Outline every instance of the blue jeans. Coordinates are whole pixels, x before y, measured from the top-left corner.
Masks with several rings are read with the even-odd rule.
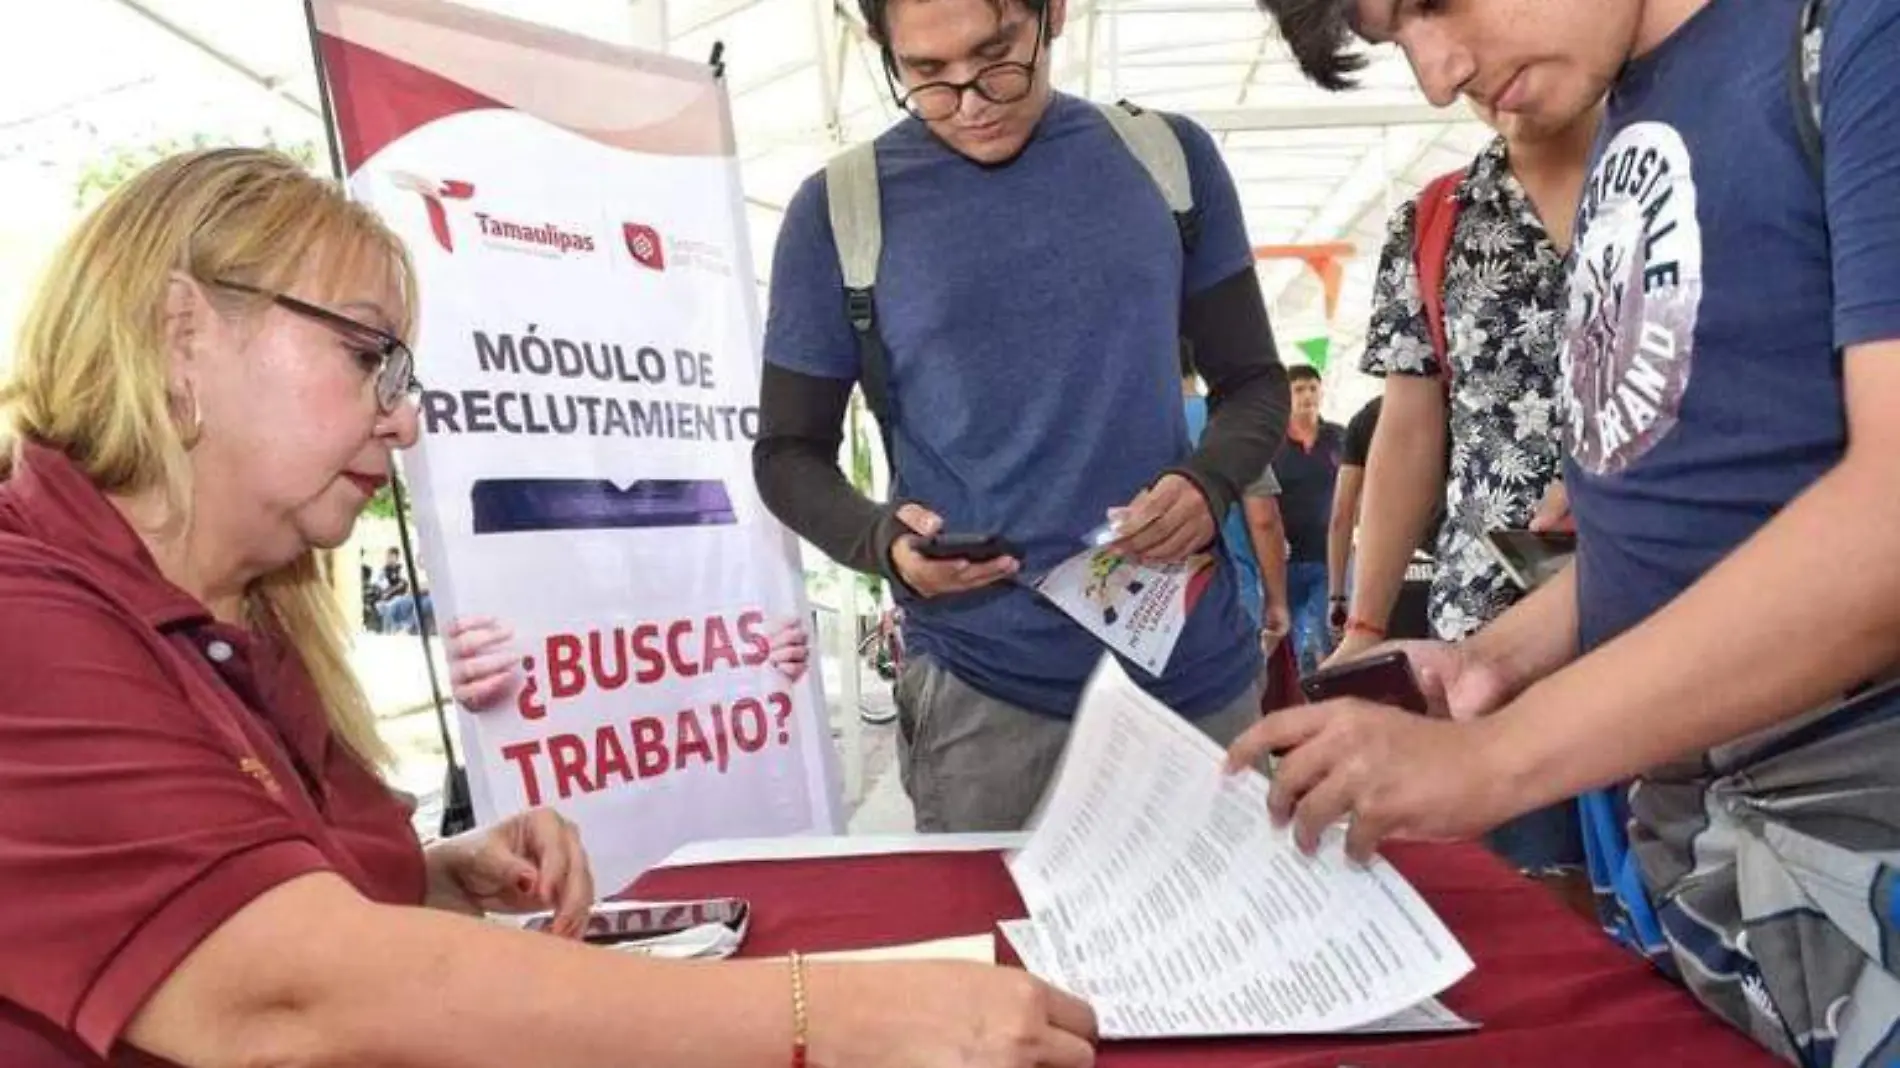
[[[1288,562],[1287,569],[1289,611],[1291,618],[1291,636],[1302,676],[1311,673],[1332,652],[1328,622],[1328,571],[1325,562]]]
[[[378,609],[384,634],[396,633],[415,634],[428,624],[432,608],[430,593],[425,592],[419,599],[410,594],[403,594],[384,602]]]

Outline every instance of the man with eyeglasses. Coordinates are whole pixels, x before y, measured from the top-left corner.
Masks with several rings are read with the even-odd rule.
[[[1263,470],[1283,435],[1288,403],[1233,185],[1208,134],[1186,120],[1166,118],[1191,177],[1194,226],[1179,226],[1156,182],[1095,105],[1051,91],[1046,49],[1064,28],[1064,0],[860,0],[867,25],[882,48],[892,93],[910,115],[875,142],[881,240],[875,308],[890,415],[884,427],[895,477],[891,502],[878,505],[855,492],[837,466],[841,429],[854,383],[872,384],[845,302],[839,236],[830,220],[825,174],[808,179],[789,205],[776,250],[755,467],[764,500],[789,526],[844,565],[890,579],[905,610],[907,660],[898,684],[900,769],[922,831],[1016,830],[1027,820],[1054,770],[1084,681],[1105,650],[1076,623],[1031,592],[1025,582],[1084,548],[1084,537],[1114,511],[1122,549],[1152,561],[1177,561],[1206,550],[1223,556],[1163,675],[1130,674],[1219,741],[1257,719],[1261,660],[1216,523]],[[1190,448],[1178,391],[1178,352],[1185,337],[1210,388],[1210,418],[1200,445]],[[918,541],[940,532],[998,534],[1021,554],[986,561],[925,559]]]

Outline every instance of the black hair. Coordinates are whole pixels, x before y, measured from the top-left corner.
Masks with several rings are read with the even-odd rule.
[[[1358,80],[1352,76],[1366,67],[1366,56],[1354,46],[1355,36],[1349,16],[1356,0],[1259,0],[1259,5],[1278,25],[1280,33],[1306,77],[1315,84],[1331,92],[1355,88]],[[868,8],[875,0],[861,0]]]
[[[1309,365],[1296,363],[1288,366],[1286,370],[1286,374],[1289,384],[1304,381],[1322,382],[1321,372]]]
[[[1184,337],[1179,342],[1180,377],[1185,380],[1197,377],[1197,372],[1193,357],[1193,343]]]
[[[872,40],[884,51],[887,66],[891,61],[888,32],[888,11],[892,0],[858,0],[859,9]],[[1000,14],[1006,5],[1012,2],[1020,4],[1034,16],[1041,18],[1048,5],[1048,0],[987,0],[990,6]]]

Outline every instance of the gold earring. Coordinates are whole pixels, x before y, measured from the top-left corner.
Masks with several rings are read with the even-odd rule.
[[[203,415],[194,389],[186,386],[183,399],[189,403],[189,420],[181,430],[181,441],[187,449],[194,447],[202,437],[203,429]]]

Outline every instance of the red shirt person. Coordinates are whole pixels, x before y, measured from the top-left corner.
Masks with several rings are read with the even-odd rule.
[[[0,499],[0,663],[37,665],[5,700],[0,782],[0,870],[30,889],[30,898],[0,912],[0,944],[37,962],[33,970],[0,978],[0,1065],[86,1063],[85,1051],[33,1024],[32,1014],[60,1022],[78,1044],[102,1052],[123,1029],[157,981],[237,907],[292,876],[331,870],[372,901],[420,906],[427,895],[425,864],[405,807],[331,732],[311,677],[281,635],[220,623],[203,605],[166,580],[131,527],[73,462],[52,448],[28,444]],[[105,820],[75,819],[74,798]]]
[[[638,959],[452,914],[553,909],[556,933],[577,934],[595,894],[576,829],[545,808],[421,850],[402,804],[378,777],[389,758],[353,676],[318,552],[339,546],[418,428],[409,335],[415,278],[400,242],[367,210],[279,154],[227,148],[167,159],[115,191],[54,257],[0,397],[0,691],[0,1061],[4,1068],[398,1064],[425,1066],[780,1065],[796,1043],[818,1064],[1005,1067],[1090,1064],[1093,1020],[1086,1007],[1018,973],[966,966],[745,964],[712,968]]]

